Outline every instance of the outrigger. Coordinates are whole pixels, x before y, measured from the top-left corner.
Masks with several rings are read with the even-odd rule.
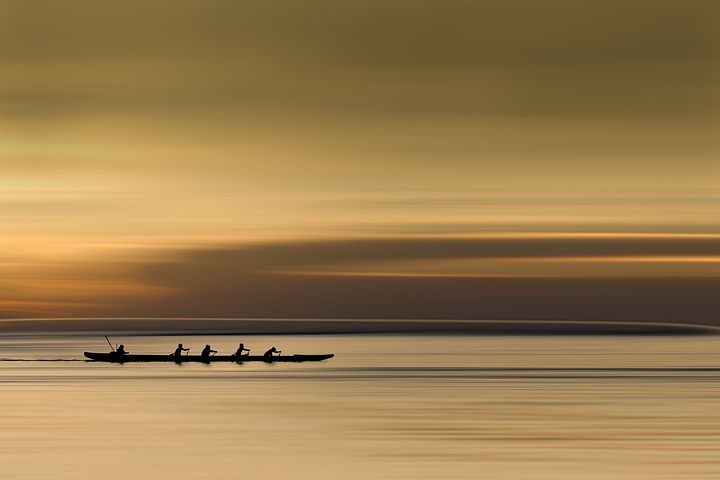
[[[201,355],[189,355],[190,348],[185,348],[181,342],[172,354],[162,355],[146,355],[130,354],[125,351],[124,345],[114,348],[107,335],[106,340],[112,351],[107,353],[84,352],[84,356],[95,361],[118,363],[139,362],[172,362],[176,363],[195,362],[203,363],[224,362],[242,363],[247,362],[267,362],[265,363],[320,361],[334,357],[334,354],[309,355],[281,355],[282,352],[273,347],[268,350],[262,355],[242,355],[244,351],[251,352],[241,343],[235,355],[215,355],[217,351],[206,345]],[[188,353],[183,355],[183,351]]]
[[[92,360],[98,361],[118,363],[141,362],[174,362],[178,363],[193,362],[203,363],[226,362],[244,363],[247,362],[265,362],[269,363],[290,362],[320,361],[333,358],[335,354],[305,355],[281,355],[275,356],[253,355],[244,355],[239,357],[235,355],[229,355],[225,356],[219,355],[210,356],[192,355],[184,355],[177,357],[171,354],[157,355],[118,354],[117,352],[105,353],[84,352],[84,356]]]

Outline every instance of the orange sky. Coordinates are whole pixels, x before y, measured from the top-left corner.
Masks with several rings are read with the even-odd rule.
[[[659,280],[678,278],[708,286],[720,278],[720,135],[720,45],[718,5],[705,1],[503,2],[309,2],[217,1],[209,8],[201,1],[39,2],[1,0],[0,15],[0,317],[141,315],[177,315],[190,310],[201,316],[408,316],[424,314],[486,318],[493,315],[651,317],[670,313],[621,301],[614,309],[562,308],[564,287],[543,280],[639,282],[649,306]],[[536,285],[547,285],[554,300],[527,311],[484,309],[471,292],[453,299],[457,278],[484,280],[478,287],[531,299]],[[321,302],[325,278],[347,281],[347,302],[325,310],[299,301],[298,291]],[[703,304],[704,298],[678,290],[677,305]],[[424,303],[427,287],[442,295],[435,311]],[[512,244],[519,238],[522,244],[511,255],[496,249],[495,240]],[[353,289],[364,290],[364,305],[351,302]],[[500,288],[494,281],[524,279],[522,284]],[[399,294],[385,299],[373,294],[379,287]],[[425,240],[430,243],[411,257],[403,254]],[[409,279],[432,279],[432,288]],[[333,255],[320,255],[317,246],[324,245]],[[603,292],[590,288],[600,306]],[[358,254],[368,243],[373,253]]]

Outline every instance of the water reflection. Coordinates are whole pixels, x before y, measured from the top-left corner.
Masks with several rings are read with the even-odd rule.
[[[437,478],[578,479],[674,479],[717,478],[720,473],[720,370],[717,337],[442,337],[377,335],[373,336],[298,336],[246,337],[242,339],[255,352],[276,344],[286,353],[336,353],[334,360],[315,364],[108,364],[92,362],[0,362],[0,458],[6,478],[41,479],[152,478],[195,479],[202,475],[287,476],[297,479]],[[80,360],[83,350],[105,351],[104,339],[68,336],[18,336],[0,339],[0,358]],[[224,353],[237,349],[237,337],[148,337],[118,337],[133,353],[162,353],[182,341],[198,351],[206,343]]]

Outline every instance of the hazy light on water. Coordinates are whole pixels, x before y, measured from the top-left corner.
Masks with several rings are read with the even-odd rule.
[[[180,339],[194,351],[209,343],[222,352],[233,350],[240,339],[256,351],[273,344],[290,353],[336,352],[336,358],[319,364],[279,365],[205,365],[0,362],[0,460],[7,478],[37,479],[196,478],[200,476],[257,475],[306,479],[431,478],[604,479],[710,479],[720,474],[718,411],[720,370],[691,369],[717,366],[718,337],[445,337],[372,335],[368,336],[170,337],[128,337],[120,339],[132,353],[169,352]],[[83,350],[106,351],[102,338],[39,335],[3,338],[0,349],[4,358],[80,358]]]

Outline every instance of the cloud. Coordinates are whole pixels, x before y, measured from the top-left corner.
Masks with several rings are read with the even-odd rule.
[[[720,255],[720,240],[712,238],[613,238],[441,239],[362,240],[288,243],[189,251],[175,262],[147,267],[141,276],[148,282],[172,287],[178,294],[133,304],[118,314],[248,317],[330,318],[540,319],[675,321],[679,322],[714,321],[720,311],[713,292],[720,284],[720,276],[695,277],[691,276],[651,275],[644,277],[624,277],[621,269],[616,275],[597,278],[584,277],[581,273],[563,278],[495,276],[491,278],[419,275],[404,277],[375,275],[359,276],[299,274],[289,276],[281,272],[299,267],[327,268],[335,264],[427,259],[489,258],[499,261],[512,257],[606,255]]]
[[[719,262],[708,262],[708,258],[720,259],[720,238],[716,235],[526,235],[467,238],[390,238],[271,242],[178,250],[154,261],[150,252],[125,262],[120,256],[105,264],[97,259],[65,274],[56,266],[51,281],[39,272],[5,280],[2,317],[43,316],[266,318],[591,320],[699,323],[718,323],[720,312],[715,296],[720,283]],[[530,274],[508,270],[521,258],[536,265]],[[662,265],[664,269],[633,270],[633,263]],[[450,273],[438,276],[427,270],[427,264],[438,265]],[[701,265],[700,275],[682,270],[688,263]],[[559,270],[555,262],[578,265],[577,269]],[[490,265],[501,266],[492,275],[486,275]],[[604,271],[593,273],[594,264],[604,265]],[[414,268],[412,275],[396,274]],[[360,269],[364,274],[346,274]]]
[[[145,315],[489,318],[498,317],[655,318],[712,317],[718,309],[708,298],[716,277],[717,242],[712,235],[540,236],[507,235],[503,238],[450,238],[500,232],[717,232],[719,60],[718,2],[709,0],[516,0],[423,2],[412,0],[329,1],[213,0],[158,0],[34,2],[7,0],[0,5],[0,107],[4,137],[0,149],[1,261],[15,265],[3,269],[0,301],[41,312]],[[80,285],[98,297],[86,310]],[[307,236],[361,239],[306,242]],[[78,275],[68,265],[78,260],[89,266]],[[133,262],[124,257],[130,249],[144,254]],[[62,264],[51,273],[42,261]],[[59,282],[52,292],[41,278]]]
[[[24,115],[93,115],[161,112],[170,117],[180,112],[239,111],[313,112],[346,116],[384,117],[436,115],[531,117],[595,117],[620,116],[648,120],[663,115],[698,119],[717,111],[717,53],[719,45],[716,33],[717,4],[707,0],[676,1],[538,1],[528,0],[477,2],[454,0],[438,3],[400,0],[338,3],[324,0],[297,2],[213,1],[213,9],[198,1],[168,2],[164,0],[116,2],[77,0],[45,4],[41,10],[21,0],[5,1],[0,41],[0,61],[13,69],[5,75],[4,101],[10,110]]]

